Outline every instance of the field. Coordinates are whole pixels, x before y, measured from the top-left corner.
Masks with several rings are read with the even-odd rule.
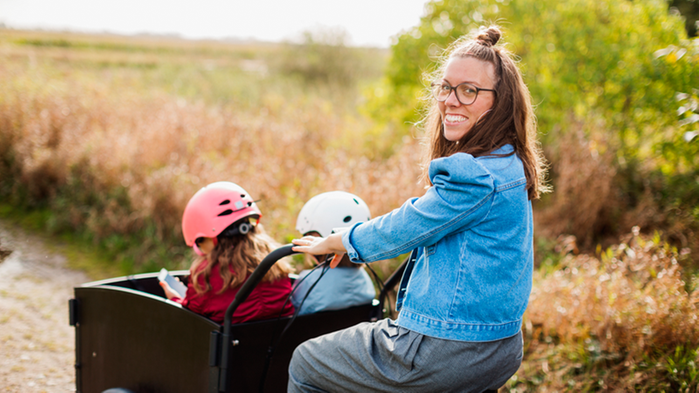
[[[367,158],[366,120],[355,110],[363,85],[379,75],[387,53],[376,50],[339,49],[333,55],[344,63],[337,65],[338,74],[346,73],[344,81],[306,80],[307,75],[317,76],[312,64],[295,64],[287,59],[295,49],[291,46],[260,44],[195,43],[163,39],[136,39],[6,31],[2,33],[1,81],[4,93],[0,99],[5,150],[5,173],[15,181],[2,183],[11,204],[47,210],[50,231],[77,231],[125,264],[125,269],[148,270],[160,265],[166,255],[170,267],[187,266],[179,229],[181,213],[189,197],[203,185],[223,179],[241,184],[260,202],[265,228],[281,242],[295,236],[295,216],[305,201],[317,193],[337,189],[353,192],[365,198],[375,215],[385,213],[409,197],[420,195],[414,156],[418,142],[408,139],[395,147],[406,153],[385,161]]]
[[[308,36],[306,43],[294,45],[247,42],[186,41],[165,37],[90,36],[64,33],[0,30],[0,216],[22,222],[38,231],[51,233],[101,256],[80,264],[105,266],[122,274],[168,268],[187,268],[192,255],[181,239],[180,220],[186,200],[201,186],[217,180],[232,180],[247,189],[259,202],[266,230],[282,244],[296,236],[296,215],[305,201],[317,193],[339,189],[356,193],[368,203],[375,217],[424,192],[419,182],[420,133],[415,127],[405,134],[386,127],[372,116],[371,98],[381,94],[381,81],[390,62],[388,50],[344,47],[340,37]],[[553,164],[557,176],[571,180],[555,184],[563,195],[592,195],[583,205],[550,198],[535,204],[538,236],[534,290],[525,318],[525,363],[506,387],[510,391],[698,391],[699,334],[697,277],[689,239],[683,243],[646,229],[643,233],[629,221],[597,243],[570,236],[570,214],[580,218],[571,225],[580,233],[597,229],[586,219],[606,214],[602,196],[613,195],[614,173],[604,149],[593,149],[595,142],[571,133],[557,142]],[[380,276],[390,274],[397,261],[375,263]]]

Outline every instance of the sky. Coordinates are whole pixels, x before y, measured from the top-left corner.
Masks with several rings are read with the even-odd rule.
[[[325,0],[121,0],[117,1],[95,0],[0,0],[0,24],[10,28],[87,32],[103,32],[129,35],[146,33],[155,34],[173,34],[192,39],[213,39],[224,38],[255,39],[261,41],[276,41],[293,40],[299,37],[303,31],[315,31],[327,29],[344,29],[349,35],[349,44],[359,46],[389,47],[392,37],[418,24],[427,0],[351,0],[347,1]]]

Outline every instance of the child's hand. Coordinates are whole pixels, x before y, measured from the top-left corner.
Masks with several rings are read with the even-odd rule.
[[[169,299],[176,298],[180,298],[180,295],[176,292],[164,281],[160,281],[159,283],[160,285],[163,289],[168,300]]]

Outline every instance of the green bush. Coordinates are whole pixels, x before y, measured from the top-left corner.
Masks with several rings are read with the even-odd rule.
[[[593,245],[605,234],[617,235],[638,224],[648,230],[651,224],[665,225],[680,216],[689,216],[699,187],[696,181],[686,184],[686,178],[696,176],[699,167],[696,142],[687,143],[683,138],[697,126],[685,112],[678,117],[678,101],[674,98],[693,94],[699,83],[699,60],[696,55],[699,40],[688,40],[682,18],[668,11],[668,4],[661,0],[621,1],[578,0],[561,2],[553,0],[445,0],[429,2],[419,25],[399,36],[393,48],[385,79],[373,89],[367,90],[369,113],[393,133],[407,135],[420,117],[427,78],[444,49],[457,38],[493,21],[502,27],[504,44],[520,58],[520,66],[532,95],[545,152],[550,161],[554,194],[538,207],[561,206],[554,220],[570,220],[565,227],[577,236],[582,245]],[[572,181],[574,176],[588,177],[593,182],[599,172],[604,172],[609,201],[592,212],[579,211],[579,216],[571,216],[567,206],[584,206],[590,204],[586,199],[600,199],[600,194],[585,191],[585,187],[565,194],[566,204],[556,203],[556,189],[572,189],[563,183]],[[659,176],[663,187],[682,182],[684,190],[653,208],[668,219],[662,222],[634,222],[628,213],[648,202],[640,197],[658,192],[646,179]],[[571,167],[563,167],[562,159],[573,152],[583,160],[593,162],[603,156],[602,163],[587,165],[590,169],[577,167],[581,163],[570,162]],[[696,228],[697,221],[693,219],[683,227]]]

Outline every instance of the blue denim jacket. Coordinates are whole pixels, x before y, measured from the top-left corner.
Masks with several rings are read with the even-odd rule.
[[[533,260],[533,227],[531,203],[528,199],[525,174],[521,160],[515,155],[500,157],[489,156],[476,158],[466,153],[458,153],[451,156],[432,160],[428,173],[433,184],[422,197],[410,199],[396,210],[367,222],[357,224],[343,234],[343,243],[351,260],[360,263],[392,258],[417,248],[416,261],[406,269],[403,286],[407,285],[397,321],[398,325],[428,336],[459,341],[491,341],[509,337],[519,333],[532,286]],[[513,147],[506,145],[493,153],[500,154],[513,152]]]

